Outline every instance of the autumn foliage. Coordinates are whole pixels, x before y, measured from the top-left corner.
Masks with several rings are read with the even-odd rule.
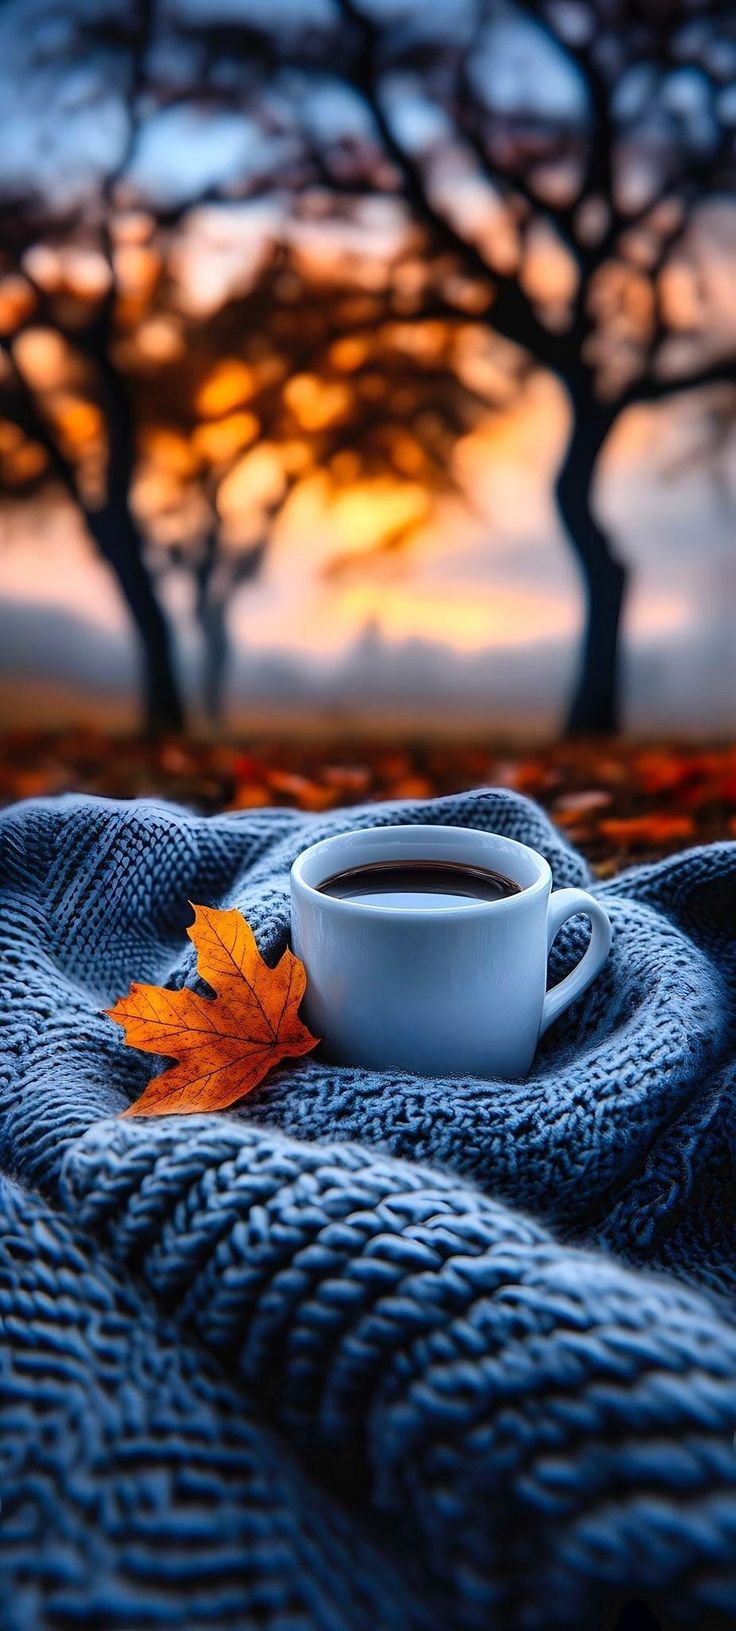
[[[195,920],[188,933],[196,948],[198,972],[215,994],[209,998],[189,989],[175,990],[134,983],[127,998],[121,998],[108,1013],[124,1029],[126,1044],[179,1062],[151,1080],[141,1098],[126,1111],[125,1115],[185,1114],[226,1109],[247,1094],[285,1057],[304,1054],[316,1046],[316,1040],[297,1017],[307,978],[303,965],[288,948],[274,967],[269,967],[259,954],[252,929],[238,911],[194,906]]]
[[[599,876],[609,876],[632,861],[648,860],[697,843],[736,838],[736,748],[722,745],[699,747],[682,743],[560,743],[534,749],[483,741],[424,743],[342,740],[234,742],[172,738],[155,741],[88,730],[72,730],[62,733],[17,732],[0,739],[0,802],[71,791],[123,798],[158,796],[206,812],[224,809],[246,811],[274,805],[289,806],[314,814],[378,799],[424,799],[483,786],[505,786],[539,801],[573,844],[583,850]]]

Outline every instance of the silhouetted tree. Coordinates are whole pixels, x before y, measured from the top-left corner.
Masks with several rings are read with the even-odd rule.
[[[24,456],[7,461],[16,495],[61,480],[104,560],[114,569],[144,652],[146,719],[152,728],[178,726],[182,707],[158,583],[170,569],[185,569],[194,581],[194,608],[204,642],[203,693],[207,714],[219,720],[229,656],[228,622],[233,597],[261,571],[274,522],[300,481],[323,469],[334,491],[357,479],[385,476],[433,491],[453,489],[452,443],[525,373],[522,359],[505,368],[503,382],[480,391],[462,377],[456,360],[469,312],[443,297],[441,268],[418,260],[416,235],[402,230],[391,252],[375,256],[366,284],[364,257],[341,246],[315,267],[299,230],[318,232],[325,212],[320,150],[300,119],[269,105],[258,61],[263,37],[206,23],[144,0],[135,7],[82,8],[51,54],[49,68],[59,79],[87,55],[120,105],[125,133],[113,162],[90,167],[73,205],[43,190],[31,165],[23,198],[6,201],[5,278],[0,284],[1,340],[10,363],[3,382],[3,410],[25,436]],[[176,277],[184,236],[204,208],[231,225],[248,201],[287,187],[295,200],[304,185],[305,205],[264,233],[251,267],[240,267],[203,307],[183,301]],[[54,392],[27,375],[22,340],[41,331],[60,337],[79,402],[100,416],[92,461],[105,475],[89,480],[90,449],[77,446],[54,411]],[[248,461],[269,451],[279,467],[267,502],[244,502],[239,527],[223,529],[220,497],[235,470],[246,484]],[[161,179],[150,157],[162,130],[179,163],[176,176]],[[399,549],[416,531],[416,520],[377,530],[377,550]],[[196,162],[195,134],[218,136],[224,120],[227,137],[203,172]],[[194,120],[180,154],[169,121],[181,117]],[[246,140],[252,129],[261,141],[262,155],[253,173]],[[346,192],[342,227],[350,234],[354,199]],[[64,266],[82,257],[82,275],[66,277]],[[418,275],[423,283],[420,302],[405,291]],[[218,383],[224,361],[224,395],[218,408]],[[330,182],[328,207],[335,216],[335,189]],[[143,261],[143,277],[130,279],[137,261]],[[351,570],[350,557],[332,570]]]
[[[169,563],[187,567],[195,579],[195,607],[205,643],[204,694],[207,713],[217,722],[223,711],[223,687],[229,662],[229,617],[235,594],[260,573],[275,522],[299,485],[321,474],[329,501],[351,485],[389,478],[396,494],[423,498],[377,528],[364,549],[335,556],[324,569],[333,577],[364,568],[367,556],[404,549],[425,523],[433,494],[452,493],[465,500],[453,472],[453,449],[459,438],[522,388],[526,370],[522,359],[480,390],[461,377],[460,351],[467,326],[439,297],[424,301],[418,318],[404,311],[396,293],[413,251],[404,252],[385,267],[382,280],[358,296],[348,266],[315,275],[297,253],[276,244],[248,293],[223,301],[207,322],[193,324],[181,353],[135,384],[134,398],[143,462],[163,436],[162,459],[178,448],[183,472],[172,493],[173,520],[167,552]],[[236,480],[244,496],[227,528],[227,495]],[[200,501],[188,530],[183,520],[193,484]]]
[[[230,5],[74,0],[69,28],[39,34],[38,52],[97,64],[80,92],[93,122],[102,84],[124,115],[114,160],[91,164],[88,183],[64,208],[32,172],[23,197],[7,199],[6,268],[17,283],[16,317],[5,331],[7,412],[76,501],[100,553],[115,570],[145,652],[147,715],[151,724],[177,725],[182,712],[156,576],[172,566],[190,571],[206,650],[205,690],[210,713],[221,711],[230,601],[260,571],[274,523],[300,481],[323,469],[334,486],[380,470],[432,493],[452,485],[454,441],[485,412],[509,399],[535,367],[553,373],[568,395],[570,431],[555,485],[556,504],[585,586],[586,618],[579,677],[567,724],[575,731],[610,730],[618,723],[619,631],[627,575],[595,507],[595,477],[608,434],[628,407],[734,377],[736,301],[722,269],[733,264],[736,21],[707,0],[431,0],[301,0],[300,5],[244,0],[235,19]],[[79,389],[100,410],[107,479],[93,500],[43,394],[22,374],[22,330],[53,327],[87,370]],[[228,274],[205,309],[181,297],[181,244],[206,209],[243,231]],[[93,249],[105,272],[97,291],[51,287],[38,272],[38,250],[50,245]],[[240,364],[243,388],[217,406],[201,409],[220,358]],[[251,501],[248,472],[256,452],[279,468],[269,497]],[[245,492],[243,527],[223,524],[223,498],[236,484]],[[376,538],[378,549],[402,549],[417,529],[407,522]],[[463,364],[468,342],[492,361],[481,386]],[[149,269],[132,292],[126,266],[138,255]],[[163,505],[154,494],[161,467],[172,491]],[[168,432],[171,461],[157,455]]]
[[[23,320],[0,339],[10,366],[6,377],[6,406],[35,445],[44,451],[50,476],[59,480],[82,516],[95,547],[114,574],[137,635],[142,655],[145,726],[151,730],[178,729],[184,720],[168,625],[146,562],[145,543],[130,501],[135,465],[135,434],[126,382],[114,359],[119,293],[116,265],[115,226],[119,189],[134,156],[140,127],[140,103],[145,87],[146,54],[150,43],[152,7],[148,0],[139,0],[116,19],[106,18],[99,38],[89,40],[86,20],[62,30],[58,72],[83,57],[88,46],[117,48],[116,71],[120,78],[120,107],[124,112],[124,129],[116,162],[96,179],[80,206],[80,214],[105,269],[100,286],[83,300],[48,292],[32,278],[30,250],[37,245],[68,237],[76,222],[53,217],[53,201],[36,191],[36,176],[28,175],[28,195],[17,202],[11,229],[23,284],[31,296],[23,312]],[[31,323],[58,331],[88,362],[104,427],[105,475],[103,490],[91,498],[86,495],[73,459],[19,362],[17,339]],[[43,29],[39,29],[38,52],[49,50]]]
[[[418,219],[473,274],[490,273],[496,290],[488,321],[554,373],[565,386],[570,406],[570,433],[555,487],[558,510],[583,576],[587,607],[580,672],[567,723],[573,732],[615,729],[619,716],[618,647],[626,572],[596,514],[592,489],[600,455],[612,426],[628,406],[733,377],[736,367],[736,329],[708,310],[708,203],[716,198],[732,203],[736,166],[736,17],[699,0],[624,4],[619,0],[505,6],[489,2],[466,10],[458,28],[440,38],[405,14],[395,33],[379,25],[359,0],[339,0],[340,10],[354,31],[354,53],[347,73],[366,105]],[[418,79],[450,126],[445,151],[457,144],[472,172],[515,226],[518,243],[505,268],[451,219],[452,189],[433,191],[427,155],[419,157],[401,132],[398,100],[385,95],[390,74]],[[529,254],[541,233],[560,262],[558,294],[535,294]],[[678,309],[673,283],[677,271],[687,280],[690,311]],[[429,144],[435,164],[443,143]]]
[[[729,313],[714,305],[708,265],[727,254],[733,264],[733,218],[726,229],[718,214],[733,207],[736,116],[736,17],[708,0],[538,0],[471,0],[420,7],[369,0],[334,0],[331,29],[319,7],[322,28],[287,36],[256,6],[244,6],[249,60],[258,57],[282,96],[293,94],[308,126],[311,107],[332,96],[337,134],[323,140],[309,184],[342,194],[398,199],[423,235],[426,255],[445,255],[449,285],[461,275],[489,292],[487,323],[561,380],[570,403],[569,435],[554,489],[558,510],[584,582],[587,610],[579,677],[567,724],[574,731],[610,731],[619,717],[619,629],[627,574],[595,510],[594,483],[601,452],[614,424],[628,407],[733,377],[736,352],[733,294]],[[355,99],[337,112],[339,86]]]

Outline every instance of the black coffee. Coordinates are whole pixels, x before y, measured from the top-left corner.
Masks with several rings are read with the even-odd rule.
[[[519,892],[519,884],[494,870],[459,863],[419,860],[409,862],[397,861],[371,863],[339,872],[318,886],[321,892],[338,899],[359,901],[364,904],[433,910],[440,906],[465,906],[473,902],[480,904],[501,900]]]

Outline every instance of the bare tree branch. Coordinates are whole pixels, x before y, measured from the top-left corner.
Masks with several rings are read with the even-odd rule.
[[[435,207],[430,199],[420,167],[397,138],[382,106],[380,86],[380,32],[352,0],[337,0],[340,11],[359,29],[360,45],[346,69],[350,82],[362,97],[372,117],[386,152],[400,173],[408,202],[437,245],[451,253],[472,276],[491,283],[497,292],[493,307],[493,324],[500,334],[525,348],[541,363],[559,370],[564,366],[564,352],[558,338],[541,323],[516,279],[489,265],[475,244],[461,235]]]

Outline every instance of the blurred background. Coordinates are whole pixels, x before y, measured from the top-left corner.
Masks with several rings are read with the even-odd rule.
[[[566,737],[728,738],[736,702],[736,7],[693,0],[127,0],[6,0],[0,11],[0,652],[0,725],[30,765],[33,733],[135,733],[209,743],[250,740],[536,744]]]

